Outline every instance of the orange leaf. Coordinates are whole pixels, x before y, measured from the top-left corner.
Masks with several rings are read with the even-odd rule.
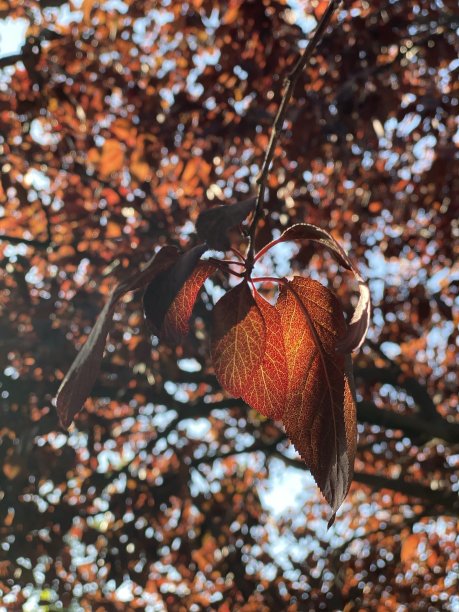
[[[420,541],[420,534],[412,534],[404,539],[401,549],[400,557],[402,562],[409,565],[417,558],[417,552]]]
[[[217,270],[217,266],[209,261],[200,261],[177,294],[169,308],[165,317],[162,328],[162,336],[167,340],[174,341],[178,340],[181,336],[186,336],[189,332],[189,322],[195,302],[205,280],[213,273]]]
[[[336,297],[318,282],[296,276],[292,281],[282,286],[276,307],[280,314],[287,360],[289,385],[283,421],[287,434],[307,465],[320,489],[333,510],[332,523],[337,510],[345,498],[352,481],[356,442],[356,410],[349,366],[350,360],[346,364],[344,356],[336,352],[336,342],[345,333],[346,327],[341,307]]]
[[[274,419],[280,419],[285,408],[285,404],[288,384],[288,374],[280,315],[277,309],[256,292],[255,300],[264,320],[266,331],[266,338],[265,351],[261,363],[251,376],[250,385],[245,388],[241,397],[248,404],[266,417]]]
[[[217,303],[213,311],[213,324],[211,342],[211,353],[216,375],[221,385],[230,393],[236,397],[240,397],[246,390],[246,386],[251,379],[255,370],[260,366],[265,349],[266,331],[264,320],[259,308],[254,299],[245,279],[238,285],[223,296]]]
[[[118,171],[123,167],[124,161],[124,152],[120,143],[115,139],[108,139],[103,143],[102,152],[100,160],[100,171],[102,175],[107,176]]]
[[[109,221],[107,224],[106,228],[105,237],[108,238],[117,238],[121,236],[122,235],[122,231],[120,227],[117,223]]]

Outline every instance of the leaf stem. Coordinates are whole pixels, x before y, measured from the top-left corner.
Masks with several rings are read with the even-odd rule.
[[[231,269],[229,265],[245,265],[241,263],[229,260],[222,260],[215,258],[209,258],[208,262],[209,261],[213,263],[222,271],[228,274],[242,278],[246,278],[246,273],[237,272]]]
[[[246,260],[245,258],[239,250],[235,248],[231,248],[231,252],[233,252],[244,264],[245,265]]]
[[[268,146],[263,162],[259,178],[257,179],[258,187],[258,191],[254,216],[250,226],[249,235],[249,244],[247,254],[247,268],[249,272],[253,269],[254,261],[255,239],[256,229],[262,213],[262,208],[270,166],[273,159],[276,145],[282,130],[287,108],[294,91],[295,87],[302,72],[307,65],[314,51],[320,42],[325,31],[328,26],[333,15],[342,0],[330,0],[329,4],[326,10],[317,26],[315,33],[304,51],[285,80],[283,93],[281,102],[271,130],[270,138]]]

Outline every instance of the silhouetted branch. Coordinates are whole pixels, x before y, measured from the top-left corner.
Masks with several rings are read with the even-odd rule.
[[[260,175],[258,179],[258,192],[254,216],[250,228],[250,240],[249,251],[247,257],[249,264],[249,269],[253,261],[255,245],[255,235],[258,222],[261,216],[262,208],[270,164],[271,164],[278,139],[282,130],[286,114],[287,108],[299,78],[304,69],[307,65],[313,53],[320,42],[329,24],[334,13],[342,0],[331,0],[317,27],[313,36],[304,51],[287,77],[284,84],[284,90],[279,108],[272,127],[268,146],[262,166]]]

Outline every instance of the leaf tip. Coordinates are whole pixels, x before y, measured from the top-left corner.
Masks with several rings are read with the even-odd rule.
[[[328,530],[332,527],[335,522],[336,516],[336,512],[334,512],[329,520],[327,524],[327,530]]]

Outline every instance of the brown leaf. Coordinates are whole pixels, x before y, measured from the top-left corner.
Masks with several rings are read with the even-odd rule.
[[[63,427],[68,427],[90,393],[99,373],[107,336],[111,328],[114,311],[119,300],[126,292],[138,289],[150,282],[152,278],[171,266],[177,257],[177,250],[173,247],[165,247],[152,257],[142,270],[137,271],[114,287],[85,344],[79,352],[66,375],[58,391],[56,398],[56,406],[60,421]]]
[[[255,209],[256,198],[253,197],[246,200],[230,205],[219,205],[208,210],[202,212],[199,216],[196,223],[196,228],[199,238],[207,242],[210,248],[215,250],[224,251],[229,250],[231,245],[228,235],[229,230],[241,224],[244,220]]]
[[[251,380],[253,373],[261,364],[265,348],[266,330],[263,317],[252,295],[247,282],[245,280],[225,294],[217,303],[213,311],[213,321],[211,339],[211,355],[216,375],[222,387],[235,397],[241,397],[246,390],[247,383]]]
[[[282,286],[276,307],[280,314],[287,360],[289,384],[285,411],[282,419],[288,435],[310,470],[333,512],[330,524],[348,492],[352,480],[356,443],[356,411],[349,359],[345,362],[344,356],[336,353],[336,342],[345,332],[346,327],[341,307],[335,296],[318,282],[296,276],[291,282]]]

